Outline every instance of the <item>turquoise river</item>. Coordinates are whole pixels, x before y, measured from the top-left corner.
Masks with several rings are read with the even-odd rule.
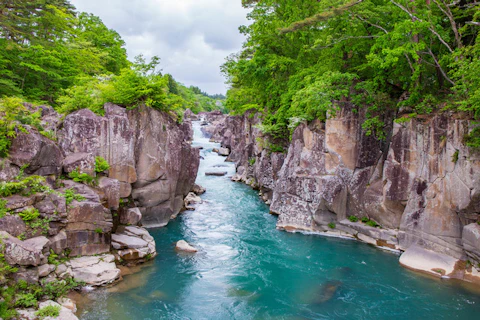
[[[85,306],[79,310],[79,319],[134,319],[369,319],[480,319],[480,295],[467,285],[448,280],[433,279],[402,268],[398,262],[398,255],[356,241],[280,231],[275,229],[276,217],[269,214],[268,206],[263,203],[255,191],[243,184],[231,182],[229,177],[235,173],[234,165],[210,150],[218,145],[200,136],[199,123],[194,123],[195,136],[194,145],[204,147],[197,182],[208,189],[196,211],[186,211],[163,228],[149,230],[156,241],[158,256],[135,274],[124,277],[124,281],[115,287],[95,291],[87,295]],[[174,243],[182,238],[199,249],[199,253],[187,255],[175,253]],[[225,177],[207,177],[204,173],[211,170],[228,171]]]

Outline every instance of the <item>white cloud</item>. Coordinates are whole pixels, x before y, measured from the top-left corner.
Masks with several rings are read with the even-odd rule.
[[[78,10],[92,13],[100,17],[107,26],[117,31],[126,42],[129,59],[141,53],[148,57],[155,55],[161,57],[161,67],[164,73],[171,73],[176,80],[187,85],[194,85],[210,93],[225,93],[226,87],[219,68],[229,54],[240,50],[244,37],[238,33],[238,26],[248,23],[246,17],[247,11],[241,7],[241,0],[81,0],[71,0]]]

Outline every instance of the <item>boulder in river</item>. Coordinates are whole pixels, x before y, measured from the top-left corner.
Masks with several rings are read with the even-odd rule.
[[[88,285],[99,286],[105,285],[113,282],[120,277],[120,269],[117,268],[115,264],[115,257],[109,253],[104,255],[94,256],[86,256],[73,259],[69,262],[74,278],[78,280],[83,281]]]
[[[176,244],[176,245],[175,249],[178,251],[189,252],[193,253],[198,251],[198,250],[189,244],[184,240],[179,240]]]
[[[205,175],[208,176],[224,176],[228,173],[224,171],[222,172],[205,172]]]
[[[190,192],[184,200],[184,204],[186,209],[189,210],[195,210],[195,208],[193,205],[202,203],[202,199],[194,193],[192,192]]]
[[[194,185],[191,191],[197,195],[200,195],[206,192],[206,188],[202,187],[201,185],[195,184]]]
[[[230,150],[227,148],[222,148],[218,149],[218,154],[221,156],[228,156],[230,154]]]

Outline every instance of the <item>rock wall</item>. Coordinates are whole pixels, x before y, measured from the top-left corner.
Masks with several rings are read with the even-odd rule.
[[[233,180],[241,180],[260,189],[265,200],[269,203],[271,212],[278,215],[277,227],[286,230],[303,230],[350,236],[381,247],[405,252],[400,262],[407,267],[436,275],[442,275],[475,281],[479,280],[480,260],[480,153],[469,149],[463,143],[463,138],[473,127],[469,121],[456,119],[450,115],[437,115],[427,119],[413,119],[400,123],[394,123],[389,115],[385,115],[386,122],[392,124],[386,131],[386,141],[380,141],[369,135],[362,129],[364,115],[354,112],[345,106],[335,117],[331,117],[324,123],[316,121],[299,125],[294,132],[286,154],[270,152],[262,146],[264,138],[255,125],[260,122],[259,116],[248,113],[243,116],[227,117],[223,123],[217,125],[212,138],[231,150],[229,160],[237,162],[237,174]],[[369,219],[379,224],[380,228],[357,221],[354,217]],[[425,258],[418,260],[419,256],[437,258]]]
[[[108,178],[119,180],[120,186],[120,198],[126,198],[131,195],[142,214],[142,224],[147,227],[156,227],[165,226],[172,216],[176,216],[182,208],[183,200],[193,187],[199,164],[199,152],[188,144],[191,139],[191,131],[188,126],[179,126],[168,114],[143,106],[129,110],[110,104],[105,104],[105,116],[101,117],[86,109],[78,111],[67,116],[60,134],[60,145],[68,158],[83,159],[83,155],[96,155],[103,156],[111,166],[108,172]],[[92,159],[88,165],[82,166],[83,171],[91,172],[94,163]]]
[[[184,199],[193,188],[199,164],[199,150],[191,147],[192,129],[188,123],[180,125],[168,114],[143,106],[130,110],[111,104],[105,104],[105,116],[99,116],[87,109],[80,110],[66,116],[64,120],[50,107],[40,106],[43,127],[56,132],[57,142],[49,139],[30,126],[24,126],[27,132],[19,131],[9,151],[9,157],[3,160],[0,169],[0,183],[3,188],[5,182],[22,180],[18,176],[36,175],[45,177],[44,189],[33,192],[29,190],[0,199],[6,201],[6,212],[0,219],[1,240],[7,262],[19,268],[14,277],[32,282],[73,277],[95,286],[111,283],[120,277],[120,271],[113,262],[131,265],[149,260],[156,255],[155,241],[143,227],[164,226],[181,211],[184,205]],[[74,170],[96,178],[92,184],[76,182],[65,177]],[[111,166],[106,172],[95,172],[95,156],[104,157]],[[64,257],[78,257],[56,265],[48,260],[51,253]],[[21,213],[36,211],[40,214],[38,218],[22,219]],[[73,191],[76,199],[66,199],[66,193]],[[29,105],[32,112],[38,110]],[[29,221],[39,224],[34,227]],[[4,283],[7,279],[0,279],[0,283]]]
[[[233,178],[234,181],[242,181],[260,190],[263,199],[269,203],[273,196],[273,191],[279,177],[279,172],[285,159],[285,154],[280,152],[273,152],[268,149],[268,141],[257,125],[262,124],[258,113],[251,111],[242,116],[222,116],[215,114],[211,116],[206,115],[205,119],[209,123],[203,131],[206,136],[210,136],[211,140],[220,143],[225,148],[229,150],[227,161],[235,162],[237,173]],[[207,133],[212,131],[211,135]]]

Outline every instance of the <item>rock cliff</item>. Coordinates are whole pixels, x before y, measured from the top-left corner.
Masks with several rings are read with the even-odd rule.
[[[56,133],[54,138],[45,136],[32,126],[23,125],[14,138],[7,158],[3,159],[0,169],[0,191],[4,197],[0,199],[0,245],[5,255],[6,262],[19,270],[10,276],[33,283],[58,279],[73,278],[95,286],[105,285],[115,281],[122,275],[115,264],[134,265],[148,260],[156,256],[155,241],[144,227],[164,226],[182,210],[185,198],[193,188],[199,164],[199,151],[190,146],[192,131],[189,124],[180,125],[168,114],[143,106],[130,110],[111,104],[105,104],[105,116],[98,116],[86,108],[68,115],[63,119],[50,107],[35,107],[27,105],[31,112],[40,111],[42,127]],[[100,169],[97,163],[102,157],[110,165],[107,170]],[[0,283],[5,283],[9,279],[0,278]]]
[[[215,126],[211,138],[231,150],[228,160],[236,162],[237,174],[233,179],[243,181],[260,190],[263,199],[269,203],[271,212],[278,215],[277,228],[290,231],[302,230],[349,236],[383,248],[405,252],[399,262],[407,267],[432,274],[476,281],[480,280],[480,153],[465,147],[462,139],[473,128],[471,122],[444,115],[437,115],[429,118],[407,119],[398,123],[391,121],[384,141],[378,140],[361,129],[365,117],[345,107],[339,113],[323,122],[301,123],[295,130],[286,153],[272,152],[259,129],[259,114],[248,113],[243,116],[229,116]],[[424,256],[421,263],[417,256]]]

